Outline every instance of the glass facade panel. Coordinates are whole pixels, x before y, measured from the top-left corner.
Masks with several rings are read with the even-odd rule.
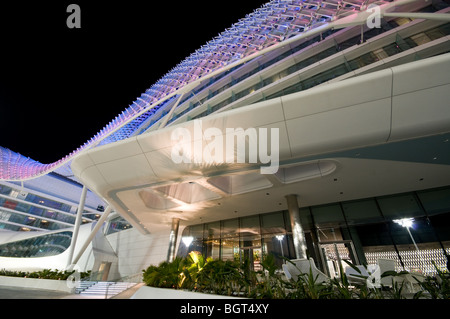
[[[217,222],[209,223],[205,225],[205,237],[212,239],[216,238],[220,238],[221,234],[221,228],[220,221]]]
[[[401,195],[379,198],[378,202],[385,218],[392,220],[396,219],[409,218],[417,216],[423,216],[424,214],[420,208],[416,200],[412,194],[404,194],[406,195]]]
[[[333,204],[331,205],[327,205],[315,207],[312,208],[312,212],[316,226],[321,228],[324,227],[341,225],[345,223],[344,217],[341,209],[339,204]]]
[[[5,257],[42,257],[58,255],[65,251],[69,247],[71,240],[72,232],[66,231],[65,232],[55,233],[18,241],[8,243],[0,245],[0,256]]]
[[[12,189],[9,187],[4,185],[0,185],[0,194],[7,195],[9,195],[10,194]]]
[[[301,208],[300,215],[305,232],[308,254],[314,258],[318,266],[325,272],[336,269],[336,265],[330,268],[328,261],[338,262],[337,255],[333,257],[334,250],[324,255],[323,247],[345,247],[339,254],[341,259],[356,260],[360,263],[376,263],[378,258],[394,259],[398,270],[419,270],[428,274],[433,274],[432,259],[438,266],[445,269],[447,262],[444,251],[450,251],[450,211],[448,207],[448,196],[450,188],[441,188],[413,193],[399,194],[390,196]],[[197,250],[209,257],[227,260],[251,261],[252,269],[259,270],[262,256],[269,254],[274,255],[276,264],[280,267],[285,258],[296,259],[288,211],[277,211],[275,212],[186,227],[181,237],[192,236],[192,245],[179,244],[178,256],[186,256],[191,250]],[[392,220],[401,218],[413,218],[413,223],[409,231]],[[437,213],[427,216],[422,206],[428,211]]]
[[[199,225],[198,225],[190,227],[190,232],[189,236],[193,238],[192,243],[190,248],[194,251],[198,251],[203,252],[203,224]]]
[[[204,242],[206,250],[206,255],[216,259],[220,258],[221,225],[219,220],[218,222],[216,222],[205,224],[204,229],[204,234],[205,242]]]
[[[239,246],[240,248],[239,239],[239,219],[235,219],[225,220],[221,222],[222,228],[222,252],[221,256],[223,260],[239,260]]]
[[[111,219],[108,225],[108,227],[105,234],[107,235],[127,229],[132,228],[132,227],[129,222],[124,219],[121,217],[118,217]]]
[[[266,214],[262,215],[261,222],[262,225],[261,230],[263,234],[284,234],[286,230],[284,219],[284,215],[283,212],[278,212],[274,213]]]
[[[242,237],[251,236],[256,234],[260,234],[260,224],[259,217],[257,216],[251,216],[249,217],[245,217],[240,219],[240,233]]]
[[[239,221],[237,218],[235,219],[226,220],[222,221],[222,237],[225,238],[230,238],[239,237],[239,232],[238,234],[239,228]]]
[[[379,211],[374,199],[370,199],[368,200],[364,200],[360,201],[350,202],[343,203],[342,207],[345,215],[346,220],[349,225],[354,224],[373,222],[378,222],[383,221],[383,218]]]
[[[0,206],[12,211],[9,220],[4,220],[2,228],[18,231],[35,231],[40,229],[51,230],[56,230],[71,227],[75,222],[76,217],[75,213],[77,207],[40,196],[31,193],[27,193],[4,185],[0,185]],[[83,214],[83,224],[99,218],[97,211],[85,210]],[[17,225],[17,227],[5,226],[8,222],[21,224],[24,226]]]
[[[446,214],[442,214],[429,217],[430,222],[432,226],[435,231],[436,235],[443,244],[446,247],[450,247],[450,214],[448,213]]]
[[[230,237],[226,239],[222,239],[222,260],[239,260],[239,255],[240,251],[239,247],[239,237]]]
[[[287,88],[283,88],[263,98],[262,100],[271,99],[289,94],[310,88],[344,74],[350,71],[358,69],[388,57],[449,34],[450,24],[445,25],[420,33],[404,39],[397,34],[394,42],[382,48],[374,48],[374,52],[369,52],[362,55],[341,65],[335,67],[320,74],[315,75],[291,86]],[[242,98],[253,92],[278,81],[287,76],[350,47],[361,44],[361,35],[356,36],[345,40],[321,51],[317,52],[312,56],[308,58],[297,62],[274,74],[261,79],[257,83],[250,87],[231,92],[231,97],[218,103],[209,106],[208,109],[189,119],[193,119],[205,116],[222,108],[233,102]],[[229,82],[209,93],[207,97],[203,98],[200,102],[196,101],[193,105],[194,107],[202,103],[253,75],[267,68],[316,42],[321,41],[321,37],[315,37],[306,41],[266,62],[256,66],[237,78],[230,77]],[[371,38],[398,26],[399,25],[392,21],[387,23],[383,23],[381,28],[370,29],[365,32],[363,37],[365,41]],[[333,34],[335,31],[331,30],[322,34],[322,39]],[[173,117],[170,122],[177,118],[191,108],[191,107]],[[215,82],[214,78],[208,84]],[[203,87],[198,90],[198,92],[202,91]],[[226,76],[221,74],[220,78]]]
[[[450,212],[450,189],[441,189],[437,190],[427,191],[418,192],[418,196],[424,207],[428,215],[433,215],[448,212]]]

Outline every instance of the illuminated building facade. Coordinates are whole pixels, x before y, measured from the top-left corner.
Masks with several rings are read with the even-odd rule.
[[[324,271],[335,274],[337,260],[348,259],[358,262],[372,262],[382,255],[398,260],[398,267],[430,269],[413,256],[415,251],[407,232],[392,221],[401,218],[415,218],[413,233],[420,249],[444,266],[450,244],[450,232],[446,226],[450,211],[450,118],[449,114],[450,56],[448,5],[440,1],[331,1],[272,1],[251,13],[202,47],[171,70],[89,141],[63,159],[51,164],[42,164],[5,149],[0,150],[0,176],[5,190],[1,224],[21,230],[35,217],[31,230],[45,229],[43,219],[31,209],[21,212],[19,204],[37,207],[19,196],[21,188],[30,189],[33,182],[59,174],[75,187],[79,198],[71,201],[70,215],[58,212],[74,221],[54,218],[52,230],[76,232],[81,218],[76,223],[78,201],[84,202],[83,191],[91,200],[88,212],[105,225],[102,240],[110,245],[110,253],[98,254],[100,242],[93,242],[91,252],[96,257],[89,261],[85,254],[84,268],[99,268],[102,263],[109,263],[112,278],[139,273],[147,265],[182,255],[193,249],[216,258],[252,257],[254,268],[263,254],[274,253],[279,259],[312,256]],[[228,128],[269,128],[278,131],[278,170],[271,174],[260,174],[261,162],[173,162],[173,132],[177,128],[194,133],[200,120],[202,135],[211,127],[223,133]],[[84,251],[67,243],[69,265]],[[14,208],[8,207],[10,201],[19,203]],[[5,189],[13,184],[17,193]],[[4,241],[11,251],[11,239]],[[19,215],[27,218],[17,222]],[[246,138],[248,148],[252,139]]]

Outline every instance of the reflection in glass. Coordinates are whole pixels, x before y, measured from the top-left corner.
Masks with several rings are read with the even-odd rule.
[[[71,240],[72,234],[71,230],[57,233],[48,234],[37,237],[8,243],[0,245],[0,256],[5,257],[42,257],[58,255],[64,252],[69,247]]]

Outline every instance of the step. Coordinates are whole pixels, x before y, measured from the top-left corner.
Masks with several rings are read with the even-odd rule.
[[[88,295],[93,296],[97,295],[106,296],[106,295],[110,297],[118,294],[130,288],[137,283],[121,282],[92,282],[81,285],[77,293],[84,295]]]

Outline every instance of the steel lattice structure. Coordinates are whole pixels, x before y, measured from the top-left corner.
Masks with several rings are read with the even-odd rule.
[[[366,10],[370,4],[382,5],[391,1],[363,0],[275,0],[269,2],[246,16],[204,45],[176,66],[148,89],[121,113],[112,120],[99,132],[76,150],[56,162],[48,164],[43,164],[14,152],[8,149],[0,147],[0,180],[26,180],[41,176],[70,163],[73,158],[83,151],[93,147],[118,141],[131,136],[136,133],[144,122],[154,117],[156,112],[168,102],[178,98],[183,94],[192,90],[203,80],[225,71],[238,64],[249,60],[268,49],[273,48],[312,30],[325,26],[331,28],[331,23],[355,15]]]

